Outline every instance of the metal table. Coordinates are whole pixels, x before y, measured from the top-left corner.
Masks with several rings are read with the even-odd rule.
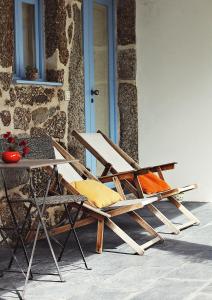
[[[39,234],[41,227],[43,228],[46,239],[57,270],[60,281],[64,281],[63,280],[58,264],[50,239],[43,216],[45,209],[46,204],[49,204],[49,198],[54,198],[54,196],[47,198],[52,178],[56,174],[58,179],[57,164],[64,164],[69,162],[73,162],[72,160],[58,159],[22,159],[18,163],[14,163],[8,164],[0,161],[0,170],[3,180],[4,187],[5,193],[6,198],[13,222],[15,228],[13,228],[17,238],[18,238],[16,246],[13,250],[12,258],[11,258],[9,266],[11,266],[14,258],[17,261],[15,254],[18,247],[19,242],[20,242],[28,267],[26,275],[22,269],[22,272],[25,276],[25,283],[23,291],[23,300],[24,298],[27,284],[30,277],[33,277],[31,269],[36,246]],[[30,258],[29,258],[27,253],[25,243],[22,234],[26,221],[22,226],[20,231],[19,225],[13,210],[12,203],[13,202],[10,198],[8,193],[7,184],[4,174],[4,170],[14,170],[21,169],[29,171],[30,190],[32,195],[32,199],[29,199],[30,203],[25,219],[27,219],[30,213],[31,208],[33,205],[36,207],[39,221],[37,227]],[[43,198],[37,198],[35,189],[33,185],[32,170],[37,168],[48,167],[52,167],[52,174],[48,178],[45,194]],[[80,202],[79,208],[76,214],[74,219],[72,219],[68,211],[66,204],[64,204],[70,222],[71,228],[60,255],[58,260],[60,260],[69,236],[71,231],[73,230],[75,239],[76,241],[86,267],[88,269],[82,249],[74,227],[76,220],[83,203],[86,199],[85,197],[78,195],[68,195],[69,199],[69,203],[72,202]],[[61,193],[61,189],[58,180],[58,186]],[[64,197],[61,194],[62,199]],[[5,235],[3,239],[6,239]],[[0,231],[1,234],[1,228]]]

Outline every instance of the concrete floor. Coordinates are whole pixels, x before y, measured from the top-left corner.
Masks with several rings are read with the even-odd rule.
[[[94,300],[166,300],[212,300],[212,203],[187,202],[185,205],[194,212],[201,221],[201,225],[189,228],[177,236],[169,234],[167,229],[158,222],[145,210],[141,213],[151,224],[155,226],[165,239],[165,243],[156,245],[145,252],[144,256],[134,255],[129,247],[120,240],[108,229],[105,233],[105,252],[101,255],[95,254],[95,226],[92,225],[78,230],[87,259],[88,263],[92,270],[86,270],[76,250],[71,250],[74,243],[70,243],[63,260],[60,264],[65,283],[52,281],[57,280],[56,276],[37,275],[34,280],[29,283],[26,296],[26,300],[85,300],[89,299]],[[21,274],[13,273],[5,273],[4,277],[0,279],[0,299],[21,299],[20,294],[24,282]],[[33,270],[42,273],[55,271],[45,241],[40,241]],[[129,228],[128,232],[138,241],[142,242],[147,236],[126,216],[117,219],[117,223],[124,228]],[[176,223],[180,223],[183,219],[170,204],[164,202],[160,206],[168,216],[174,219]],[[8,249],[0,249],[0,267],[4,267],[8,256]]]

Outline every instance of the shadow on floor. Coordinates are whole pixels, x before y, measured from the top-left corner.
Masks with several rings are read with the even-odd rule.
[[[165,245],[158,245],[154,247],[156,247],[162,251],[164,251],[168,253],[166,254],[171,254],[177,256],[181,256],[191,262],[200,263],[212,263],[212,244],[211,246],[209,245],[192,242],[188,242],[183,240],[175,240],[166,238],[165,241]]]
[[[169,239],[166,234],[166,245],[162,244],[155,247],[162,251],[166,251],[175,255],[188,256],[189,258],[199,262],[206,261],[211,261],[212,255],[212,247],[207,245],[192,243],[180,240]],[[6,272],[4,277],[0,279],[0,299],[9,299],[1,297],[4,295],[11,289],[12,293],[10,299],[22,299],[21,298],[19,290],[23,287],[24,281],[23,274],[11,273]],[[35,259],[32,269],[39,273],[55,273],[55,267],[52,262],[50,254],[45,241],[39,241]],[[82,271],[89,272],[85,270],[84,264],[82,263],[80,255],[73,240],[70,240],[66,251],[64,255],[63,260],[60,264],[62,272],[73,272],[76,270],[82,269]],[[95,255],[97,260],[99,255],[93,254],[95,253],[96,231],[96,225],[92,224],[83,228],[78,229],[78,234],[87,259],[92,256]],[[117,224],[128,232],[138,243],[142,243],[147,237],[145,233],[132,221],[130,217],[125,215],[116,218]],[[106,228],[104,238],[104,248],[110,251],[117,251],[117,257],[119,254],[117,249],[124,244],[116,235]],[[166,202],[163,202],[156,205],[168,218],[172,219],[179,217],[180,213],[174,206]],[[146,209],[144,209],[139,212],[151,225],[156,228],[162,224]],[[3,269],[6,267],[9,256],[9,252],[7,248],[0,248],[0,268]],[[206,203],[200,202],[188,202],[184,205],[192,211],[198,212]],[[36,280],[44,280],[42,275],[36,275]],[[19,260],[22,264],[24,261],[23,256],[19,254]],[[63,240],[66,235],[61,235],[59,239]],[[55,280],[51,275],[49,280]],[[134,254],[131,252],[126,252],[127,254]],[[45,277],[45,281],[49,279]]]

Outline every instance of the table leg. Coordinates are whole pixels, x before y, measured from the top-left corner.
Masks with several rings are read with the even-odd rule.
[[[9,198],[7,186],[4,174],[2,170],[1,169],[1,173],[3,181],[4,189],[7,202],[9,209],[11,213],[12,218],[14,225],[14,230],[16,233],[16,235],[21,244],[24,254],[27,264],[28,266],[29,264],[29,260],[26,248],[22,236],[19,231],[19,228],[12,205]],[[30,271],[30,275],[32,278],[32,274]]]
[[[26,217],[25,215],[25,220],[22,226],[20,233],[22,235],[25,228],[25,226],[29,218],[31,209],[32,208],[32,204],[30,204],[27,210]],[[13,251],[13,254],[8,265],[8,269],[10,269],[12,265],[14,260],[14,256],[16,253],[18,249],[19,244],[19,240],[18,239],[15,247]],[[32,273],[31,276],[33,279]]]
[[[32,175],[30,171],[30,188],[32,195],[32,197],[36,206],[39,218],[39,221],[34,241],[30,259],[26,278],[23,293],[22,295],[24,299],[24,297],[26,290],[27,284],[29,279],[29,275],[31,270],[33,260],[37,242],[41,226],[42,225],[52,256],[59,276],[61,281],[63,281],[62,275],[59,269],[58,263],[53,249],[51,243],[46,226],[46,225],[43,219],[43,215],[45,211],[45,204],[46,198],[48,194],[50,185],[55,168],[54,168],[51,176],[49,176],[47,184],[46,192],[45,193],[41,210],[36,200],[36,192],[33,184]]]
[[[0,229],[0,233],[2,237],[7,245],[11,252],[11,254],[16,262],[21,271],[24,276],[25,278],[26,276],[26,275],[19,262],[15,254],[14,254],[12,249],[7,240],[7,236],[6,235],[2,229],[1,227]],[[4,276],[3,275],[3,273],[0,273],[0,277]]]
[[[58,257],[58,261],[59,261],[63,258],[62,257],[63,254],[68,241],[73,230],[73,226],[74,226],[78,216],[81,209],[82,205],[79,206],[77,210],[76,214],[74,218],[74,222],[72,219],[67,206],[68,205],[64,204],[64,209],[65,207],[66,214],[68,217],[71,228],[69,231],[63,244],[63,246],[60,253]]]
[[[83,250],[82,249],[81,244],[77,235],[76,231],[74,227],[83,204],[83,202],[81,202],[74,218],[73,220],[66,203],[65,205],[64,203],[65,210],[67,214],[71,228],[67,235],[67,236],[63,245],[63,247],[58,257],[58,261],[60,261],[64,252],[66,245],[73,230],[74,237],[81,255],[85,265],[86,269],[90,270],[92,268],[89,268],[86,262],[86,261]],[[59,178],[59,175],[57,167],[55,168],[56,172],[58,189],[60,194],[62,195],[62,190]]]
[[[79,213],[80,212],[83,205],[83,202],[80,203],[82,204],[80,204],[75,216],[73,220],[69,211],[67,207],[67,204],[65,204],[65,208],[68,216],[69,222],[71,226],[71,228],[69,232],[71,233],[73,230],[74,237],[76,242],[82,258],[84,263],[87,270],[91,270],[92,269],[88,267],[81,244],[79,240],[78,236],[76,232],[76,229],[74,227],[78,217]],[[70,237],[70,234],[69,235]]]

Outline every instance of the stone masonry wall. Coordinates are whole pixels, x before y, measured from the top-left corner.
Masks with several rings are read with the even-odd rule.
[[[0,100],[0,134],[10,130],[15,134],[22,134],[39,135],[46,133],[55,138],[60,139],[61,142],[75,152],[79,158],[83,159],[83,152],[75,150],[76,146],[71,142],[70,133],[73,129],[79,129],[84,130],[84,106],[83,81],[82,30],[81,8],[82,4],[80,0],[44,0],[44,28],[46,56],[45,58],[46,68],[46,80],[63,83],[61,87],[46,86],[40,85],[26,85],[14,84],[12,79],[13,75],[14,55],[14,4],[13,0],[6,1],[0,1]],[[21,185],[11,190],[11,194],[16,197],[26,197],[25,188],[25,181]],[[8,212],[4,203],[0,208],[3,223],[8,223]],[[53,224],[58,213],[50,209],[49,218]],[[65,90],[71,90],[71,101],[65,101]],[[23,206],[17,206],[16,209],[18,213],[23,210]],[[4,198],[4,193],[0,191],[0,199]],[[38,180],[42,181],[42,177]]]
[[[63,86],[59,87],[20,85],[14,85],[12,81],[14,56],[14,5],[13,0],[0,1],[0,96],[1,100],[0,105],[0,124],[1,132],[11,130],[15,133],[27,133],[35,135],[45,132],[56,138],[58,138],[78,157],[83,158],[83,151],[71,136],[72,129],[84,130],[85,125],[84,114],[84,96],[82,38],[82,18],[81,11],[82,1],[78,0],[44,0],[44,6],[46,62],[46,75],[48,81],[53,81],[62,82]],[[117,32],[118,84],[118,102],[120,118],[120,146],[136,159],[137,157],[137,100],[136,77],[136,51],[135,46],[136,42],[135,31],[135,0],[117,0]],[[70,90],[71,96],[71,101],[65,101],[65,90]]]
[[[82,62],[82,54],[79,50],[79,45],[82,39],[81,20],[81,1],[67,0],[44,0],[44,6],[46,57],[46,73],[47,81],[63,82],[63,87],[56,87],[33,85],[14,85],[12,81],[13,72],[14,50],[14,35],[13,12],[14,14],[13,0],[7,0],[5,6],[5,1],[1,1],[0,6],[0,12],[1,16],[0,23],[0,96],[1,100],[0,105],[0,124],[1,132],[10,130],[16,134],[20,133],[37,134],[47,133],[52,136],[61,139],[67,146],[68,142],[68,128],[70,115],[69,110],[73,109],[65,99],[65,90],[69,90],[73,87],[72,78],[76,78],[75,85],[75,90],[71,95],[75,100],[74,106],[79,112],[83,125],[84,123],[84,111],[81,106],[84,106],[84,97],[82,93],[76,93],[77,89],[82,89],[83,75],[82,68],[73,68],[73,61],[77,60],[76,67]],[[71,125],[75,128],[76,124],[72,121]],[[81,126],[82,130],[85,127]]]
[[[136,160],[138,159],[138,126],[137,99],[136,76],[136,44],[135,21],[135,15],[136,4],[135,0],[118,0],[117,7],[117,37],[118,51],[117,55],[118,65],[118,103],[120,118],[120,147]]]
[[[51,81],[63,83],[61,87],[34,85],[26,85],[14,84],[13,80],[14,52],[14,4],[13,0],[0,1],[0,106],[0,134],[10,130],[15,134],[22,134],[39,135],[46,133],[58,139],[79,159],[84,160],[84,150],[70,134],[73,129],[85,131],[84,88],[82,37],[82,0],[44,0],[44,22],[46,77],[47,81]],[[117,0],[117,53],[118,101],[120,120],[120,146],[136,159],[138,155],[137,132],[137,98],[136,81],[135,16],[135,0]],[[17,197],[25,197],[24,183],[10,192]],[[1,215],[8,217],[7,211],[3,204],[0,208]],[[52,209],[49,218],[54,224],[56,214]],[[65,101],[65,91],[70,91],[70,101]],[[18,213],[23,210],[21,206],[17,208]],[[0,200],[4,196],[0,190]]]

